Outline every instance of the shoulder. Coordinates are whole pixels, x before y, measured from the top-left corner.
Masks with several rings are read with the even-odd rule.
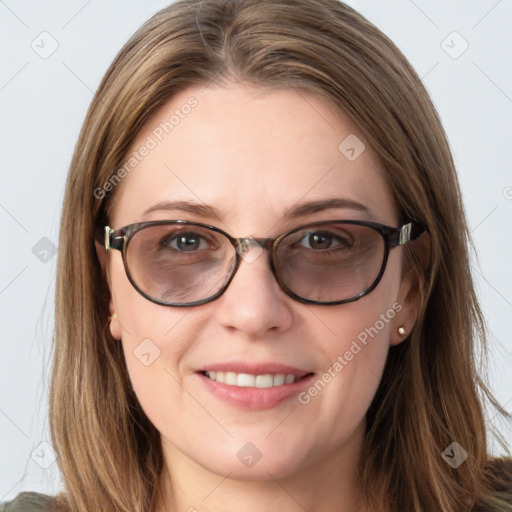
[[[0,503],[0,512],[57,512],[58,509],[56,503],[56,499],[50,496],[33,492],[21,492],[13,501],[2,503]]]
[[[494,458],[489,460],[489,468],[491,473],[498,479],[503,481],[503,483],[508,484],[507,490],[512,493],[512,457],[503,457],[501,458]]]
[[[496,506],[491,510],[502,511],[512,511],[512,458],[508,457],[490,459],[488,465],[488,472],[490,483],[492,490],[492,499]]]

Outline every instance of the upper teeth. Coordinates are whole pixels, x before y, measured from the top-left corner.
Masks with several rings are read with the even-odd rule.
[[[205,372],[207,377],[218,382],[241,387],[246,387],[267,388],[295,382],[299,378],[293,374],[274,374],[256,375],[231,372],[213,371]]]

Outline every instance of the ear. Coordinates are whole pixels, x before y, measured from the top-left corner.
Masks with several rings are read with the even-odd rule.
[[[418,316],[421,301],[420,294],[420,288],[421,284],[413,280],[413,273],[410,273],[403,277],[400,286],[396,303],[393,307],[397,313],[391,322],[390,345],[396,345],[404,341],[409,335],[413,328]],[[399,334],[399,328],[404,328],[405,334]]]
[[[102,274],[108,284],[110,294],[109,305],[109,326],[112,337],[117,340],[121,340],[121,326],[118,318],[117,317],[110,319],[112,316],[116,314],[116,310],[112,295],[112,290],[110,278],[107,266],[107,252],[104,246],[95,239],[95,247],[97,256],[102,270]]]
[[[414,253],[407,272],[403,275],[398,293],[395,311],[398,311],[392,322],[390,340],[390,345],[396,345],[407,339],[413,329],[418,317],[424,299],[423,295],[425,283],[425,275],[430,259],[430,236],[426,231],[415,242]],[[404,328],[404,334],[399,333],[399,328]]]

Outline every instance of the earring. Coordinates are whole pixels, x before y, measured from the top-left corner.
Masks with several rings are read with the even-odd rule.
[[[402,326],[401,326],[396,330],[398,330],[398,334],[401,336],[404,336],[406,333],[405,328]]]
[[[109,322],[110,322],[115,319],[117,319],[117,315],[115,312],[113,315],[109,316],[109,320],[108,318]]]

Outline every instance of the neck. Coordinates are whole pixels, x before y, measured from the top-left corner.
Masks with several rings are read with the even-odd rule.
[[[238,512],[242,510],[246,512],[275,512],[284,510],[291,512],[363,512],[361,485],[356,472],[364,435],[364,428],[356,432],[356,437],[337,451],[320,458],[309,465],[304,461],[291,471],[286,471],[281,468],[262,468],[253,480],[236,478],[236,469],[223,476],[199,464],[164,440],[165,469],[162,475],[162,494],[161,507],[158,512],[184,511],[191,512]]]

